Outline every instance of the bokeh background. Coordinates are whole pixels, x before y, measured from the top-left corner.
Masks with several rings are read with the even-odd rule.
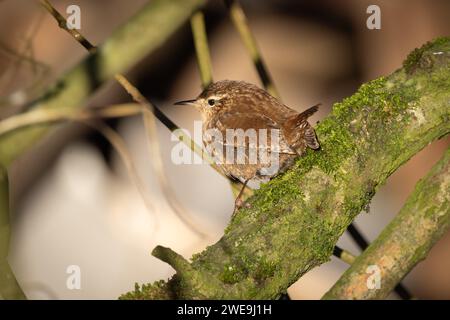
[[[101,135],[82,125],[72,124],[61,125],[13,165],[11,175],[13,218],[12,244],[9,260],[18,280],[30,299],[115,299],[122,293],[133,289],[135,282],[144,283],[170,277],[174,270],[149,254],[156,244],[169,246],[187,258],[218,240],[231,215],[234,200],[227,181],[206,165],[174,165],[170,157],[174,144],[169,131],[158,122],[158,134],[166,174],[180,202],[208,237],[202,237],[192,231],[174,214],[162,192],[151,163],[142,121],[138,116],[109,122],[124,137],[152,205],[151,211],[147,208],[118,155]],[[282,98],[287,105],[300,111],[319,102],[323,103],[320,111],[311,121],[319,121],[330,112],[332,104],[353,93],[362,83],[397,70],[410,51],[435,37],[450,34],[450,2],[445,0],[374,0],[308,1],[286,0],[241,0],[249,22]],[[1,0],[0,5],[0,75],[1,119],[11,114],[86,55],[85,50],[60,28],[35,0]],[[181,127],[191,130],[199,116],[193,109],[172,107],[174,101],[192,98],[200,92],[200,82],[190,28],[188,22],[156,52],[148,56],[126,74],[143,93]],[[367,238],[374,239],[399,210],[419,179],[425,175],[450,144],[448,137],[431,144],[393,174],[373,199],[369,212],[359,215],[355,223]],[[215,79],[233,79],[259,83],[257,75],[222,1],[212,0],[205,12]],[[82,32],[93,44],[100,44],[116,28],[140,10],[147,0],[52,0],[54,6],[62,12],[72,3],[81,6]],[[426,260],[422,262],[404,279],[404,283],[416,297],[424,299],[450,299],[450,232],[434,246]],[[288,290],[292,299],[319,299],[348,267],[332,256],[331,261],[305,275]],[[131,101],[121,87],[112,82],[103,86],[90,100],[87,106],[101,106]],[[366,9],[371,3],[381,7],[381,30],[368,30]],[[67,290],[67,268],[70,264],[81,267],[81,290]],[[337,244],[356,254],[360,251],[345,233]],[[28,63],[20,56],[32,59],[37,63]]]

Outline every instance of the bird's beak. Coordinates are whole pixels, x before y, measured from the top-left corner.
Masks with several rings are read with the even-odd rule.
[[[179,101],[173,104],[176,105],[194,105],[196,101],[196,99],[191,99],[193,100],[187,100]]]

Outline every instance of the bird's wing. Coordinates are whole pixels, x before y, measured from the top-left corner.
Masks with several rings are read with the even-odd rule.
[[[272,152],[291,154],[296,153],[288,146],[280,125],[270,118],[262,114],[248,113],[240,113],[227,112],[217,117],[215,122],[210,127],[214,128],[222,135],[224,147],[242,148],[251,150],[254,149],[264,150]],[[209,133],[205,133],[206,140],[213,141],[214,130]]]

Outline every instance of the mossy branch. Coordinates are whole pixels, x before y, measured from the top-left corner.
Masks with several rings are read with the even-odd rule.
[[[330,115],[316,127],[316,131],[321,144],[321,151],[308,151],[290,170],[261,187],[248,201],[250,207],[240,209],[220,240],[192,258],[192,262],[184,267],[177,267],[177,274],[168,281],[144,286],[121,297],[133,299],[174,297],[179,298],[250,298],[269,299],[276,298],[301,276],[313,268],[329,260],[336,242],[354,218],[366,207],[377,190],[396,169],[432,141],[450,133],[450,38],[439,38],[412,52],[405,62],[403,67],[389,76],[380,78],[362,85],[356,93],[342,102],[335,104]],[[195,277],[195,285],[190,285]]]
[[[432,169],[424,179],[419,182],[399,213],[362,255],[358,257],[352,265],[326,294],[323,299],[382,299],[388,296],[397,283],[412,270],[415,265],[426,257],[429,250],[434,244],[450,227],[450,148],[445,155]],[[375,265],[380,272],[380,288],[369,288],[367,281],[372,272],[367,272],[369,266]]]

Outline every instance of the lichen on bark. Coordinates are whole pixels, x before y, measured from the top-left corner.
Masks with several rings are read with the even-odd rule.
[[[160,281],[152,285],[137,286],[135,290],[120,297],[124,299],[206,298],[219,299],[275,299],[301,276],[313,268],[329,260],[334,246],[341,235],[359,212],[368,204],[375,193],[391,173],[412,156],[432,141],[450,132],[450,38],[438,38],[415,51],[406,59],[403,67],[387,77],[382,77],[362,85],[354,95],[334,105],[331,114],[315,128],[321,144],[320,151],[309,151],[295,163],[291,169],[261,187],[248,201],[249,207],[242,208],[228,226],[223,237],[215,244],[192,257],[191,264],[175,253],[168,254],[175,260],[167,261],[178,271],[168,282]],[[154,252],[161,258],[161,251],[168,253],[170,249],[157,247]]]

